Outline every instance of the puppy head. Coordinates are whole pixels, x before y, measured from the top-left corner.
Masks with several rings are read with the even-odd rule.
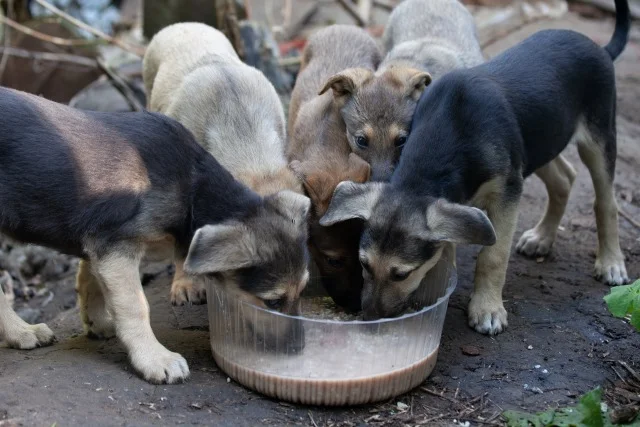
[[[197,230],[192,240],[184,266],[186,272],[205,280],[213,280],[229,294],[259,307],[292,315],[299,315],[299,297],[308,280],[307,219],[310,203],[307,197],[286,190],[264,198],[261,206],[244,218],[213,225],[207,225]],[[283,324],[269,329],[261,338],[268,347],[278,342],[286,342],[289,349],[301,349],[304,344],[304,339],[299,322],[283,317],[269,316],[258,311],[257,318],[249,315],[245,320],[248,330],[263,331],[259,326],[272,319]]]
[[[347,137],[352,151],[371,164],[372,180],[387,181],[399,159],[400,154],[409,132],[412,118],[418,99],[431,80],[431,76],[427,73],[409,67],[392,67],[378,75],[366,74],[358,69],[348,69],[331,77],[321,91],[321,94],[332,88],[335,102],[340,110],[346,126]]]
[[[370,173],[370,165],[352,152],[346,162],[333,161],[320,165],[307,161],[303,162],[293,161],[291,167],[296,171],[312,201],[313,210],[309,220],[309,249],[321,275],[321,282],[328,293],[338,305],[353,311],[359,311],[361,306],[362,271],[358,257],[358,246],[363,224],[361,220],[355,219],[341,222],[329,227],[320,226],[319,219],[328,209],[335,187],[342,181],[351,181],[361,183],[368,181]]]
[[[366,220],[359,247],[359,259],[363,268],[364,285],[362,295],[362,306],[365,318],[370,320],[400,315],[408,306],[411,295],[416,291],[425,275],[439,261],[445,244],[470,244],[493,245],[496,238],[492,225],[484,213],[476,208],[448,202],[444,199],[422,198],[395,191],[389,184],[370,183],[364,184],[342,183],[337,188],[327,213],[319,222],[324,225],[330,225],[355,218]]]

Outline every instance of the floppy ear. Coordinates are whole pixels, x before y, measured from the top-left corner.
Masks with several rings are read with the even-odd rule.
[[[363,159],[355,153],[350,153],[348,161],[349,170],[348,172],[349,180],[358,183],[364,183],[369,181],[371,169],[369,164]]]
[[[311,204],[313,205],[317,215],[320,215],[326,211],[334,189],[334,180],[330,175],[325,172],[313,170],[313,164],[306,162],[302,162],[295,160],[290,163],[291,168],[301,181],[305,189],[311,200]]]
[[[284,190],[276,193],[265,198],[265,202],[274,208],[278,213],[295,222],[299,222],[301,224],[306,224],[306,220],[310,206],[310,199],[307,197],[289,190]]]
[[[430,230],[429,235],[429,240],[445,241],[457,244],[477,244],[485,246],[490,246],[496,243],[496,235],[493,227],[490,221],[483,211],[474,207],[449,202],[444,199],[438,199],[427,208],[427,224]]]
[[[391,67],[383,74],[385,75],[394,82],[394,84],[404,88],[404,95],[417,101],[420,97],[426,87],[430,84],[432,79],[430,74],[411,67]]]
[[[431,83],[432,79],[431,75],[428,73],[416,70],[417,72],[409,78],[406,84],[406,96],[410,97],[417,101],[420,97],[427,86]]]
[[[335,189],[331,202],[327,211],[323,217],[319,221],[322,226],[329,226],[333,224],[351,219],[357,218],[368,220],[374,207],[378,200],[383,189],[386,184],[380,183],[375,183],[359,184],[348,181],[342,181]]]
[[[229,271],[247,267],[257,263],[257,243],[253,234],[247,227],[240,223],[229,224],[207,225],[197,230],[191,242],[184,266],[185,272],[196,275]]]
[[[343,101],[355,94],[358,88],[373,76],[373,74],[370,70],[363,68],[352,68],[343,71],[330,77],[318,94],[321,95],[330,89],[333,90],[334,99]]]

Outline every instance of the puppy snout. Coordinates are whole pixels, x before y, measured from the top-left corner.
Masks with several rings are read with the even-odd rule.
[[[383,162],[376,164],[372,164],[371,171],[371,181],[384,181],[382,182],[388,181],[391,177],[393,170],[393,165],[389,162]]]

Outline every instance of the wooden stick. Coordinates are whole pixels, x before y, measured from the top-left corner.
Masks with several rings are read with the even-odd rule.
[[[340,5],[354,18],[359,26],[364,27],[366,26],[367,22],[365,18],[361,16],[359,12],[352,3],[348,0],[337,0]]]
[[[103,59],[97,57],[97,63],[100,69],[103,70],[112,82],[114,86],[125,98],[128,103],[134,111],[144,111],[144,106],[140,104],[135,95],[131,89],[125,81],[105,63]]]
[[[95,45],[97,41],[80,39],[67,39],[48,35],[32,29],[16,22],[7,17],[0,15],[0,22],[1,22],[18,31],[27,35],[49,43],[65,46],[88,46]]]
[[[34,0],[39,4],[53,13],[76,26],[92,34],[97,37],[105,40],[112,44],[116,45],[122,49],[141,57],[144,56],[144,48],[139,46],[129,46],[128,44],[124,43],[119,40],[104,33],[67,14],[44,0]]]
[[[0,52],[7,55],[29,59],[57,62],[66,62],[88,67],[98,68],[97,60],[77,55],[60,53],[44,52],[32,51],[11,47],[0,47]]]
[[[372,8],[372,1],[370,0],[358,0],[357,7],[358,11],[360,15],[366,22],[364,26],[368,26],[369,23],[371,18]]]
[[[640,229],[640,222],[636,221],[630,214],[620,207],[618,205],[618,211],[620,214],[622,216],[631,224]]]

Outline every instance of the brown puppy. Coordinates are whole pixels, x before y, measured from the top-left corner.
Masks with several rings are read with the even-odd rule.
[[[357,251],[361,225],[359,219],[332,227],[320,227],[318,221],[327,209],[336,185],[342,181],[366,182],[369,178],[370,172],[369,164],[351,152],[347,138],[346,128],[340,112],[341,105],[328,93],[318,94],[330,77],[345,69],[351,69],[355,79],[371,75],[381,60],[381,55],[374,40],[364,30],[351,26],[335,25],[320,30],[311,37],[304,51],[301,69],[293,91],[289,111],[287,156],[291,161],[291,167],[302,181],[313,207],[309,220],[310,250],[321,275],[323,284],[332,298],[340,305],[353,310],[359,310],[362,276]]]
[[[332,88],[334,103],[339,110],[346,127],[346,136],[351,150],[370,163],[372,172],[371,180],[387,181],[399,159],[402,148],[407,138],[411,121],[417,102],[425,88],[431,81],[431,76],[426,72],[410,67],[399,66],[387,69],[380,73],[351,68],[334,75],[327,80],[320,93],[324,93]]]

